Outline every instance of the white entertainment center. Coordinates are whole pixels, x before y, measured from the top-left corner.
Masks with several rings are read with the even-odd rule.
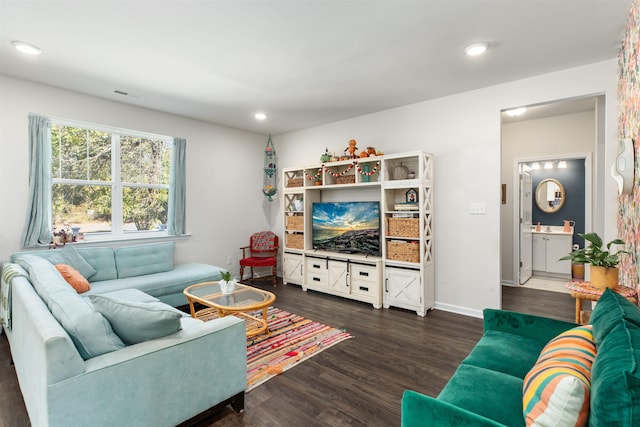
[[[417,151],[412,152],[352,159],[283,170],[284,253],[283,257],[284,283],[294,283],[302,286],[305,291],[309,289],[369,303],[376,308],[388,308],[392,306],[416,311],[422,317],[434,304],[433,189],[433,155]],[[374,201],[380,203],[380,256],[361,253],[345,253],[314,249],[312,239],[312,211],[314,203]]]

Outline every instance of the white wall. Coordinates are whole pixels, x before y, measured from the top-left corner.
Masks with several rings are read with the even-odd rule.
[[[357,139],[359,148],[374,146],[390,153],[422,149],[435,155],[435,216],[436,308],[478,316],[485,307],[501,307],[500,217],[501,125],[500,111],[507,108],[581,96],[605,94],[607,98],[606,115],[607,165],[611,162],[615,151],[617,62],[613,59],[589,65],[424,102],[278,136],[281,167],[292,167],[317,163],[326,146],[331,151],[343,151],[349,139]],[[616,201],[613,180],[606,181],[605,198],[597,203],[605,203],[605,235],[612,236],[616,233],[615,207]],[[486,202],[486,215],[469,215],[470,202]],[[282,221],[278,221],[278,232],[282,235]]]
[[[507,185],[507,203],[501,206],[502,282],[513,282],[514,266],[514,162],[519,159],[532,159],[553,158],[560,159],[564,156],[589,153],[595,154],[596,146],[596,136],[595,111],[564,115],[541,119],[521,121],[502,125],[502,183]]]
[[[187,230],[193,236],[178,242],[176,260],[205,262],[227,267],[226,258],[233,255],[232,272],[238,273],[239,248],[246,245],[251,232],[271,228],[273,203],[269,206],[261,192],[263,159],[266,137],[156,111],[136,107],[52,87],[0,76],[0,201],[0,259],[6,260],[11,253],[20,250],[20,241],[27,209],[28,173],[28,116],[30,112],[42,115],[100,124],[185,138],[187,143]]]

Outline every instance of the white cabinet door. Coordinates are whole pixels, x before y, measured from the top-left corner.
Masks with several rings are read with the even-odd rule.
[[[546,271],[546,244],[545,235],[539,234],[534,233],[532,241],[532,266],[533,270],[540,271]]]
[[[546,271],[552,273],[567,274],[571,274],[571,260],[557,261],[571,252],[571,248],[572,240],[570,235],[551,235],[551,234],[546,237]]]
[[[350,294],[350,290],[349,286],[348,263],[342,261],[328,260],[328,279],[327,283],[328,289],[338,293]]]
[[[303,254],[284,253],[283,268],[284,284],[291,282],[302,286],[304,277],[303,264]]]
[[[386,268],[385,273],[384,305],[387,309],[390,306],[419,310],[422,303],[421,293],[422,289],[419,270],[415,270],[392,268]]]

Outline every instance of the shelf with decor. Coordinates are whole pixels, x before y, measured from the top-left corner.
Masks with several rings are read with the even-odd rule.
[[[435,285],[433,249],[433,160],[431,155],[424,153],[402,153],[384,157],[384,178],[382,184],[382,201],[384,216],[383,245],[384,281],[384,308],[393,306],[416,311],[418,315],[424,316],[428,310],[433,308],[435,301]]]
[[[371,303],[375,307],[398,307],[413,310],[423,317],[434,304],[432,225],[433,219],[433,162],[431,154],[415,152],[361,158],[331,162],[283,170],[284,218],[285,241],[284,256],[284,281],[301,285],[304,290],[311,289]],[[367,245],[360,242],[356,244],[345,238],[341,242],[349,241],[349,247],[333,247],[329,251],[314,242],[314,204],[332,203],[336,201],[345,205],[373,202],[377,217],[376,252],[364,252]],[[351,253],[350,249],[355,245],[360,253]]]

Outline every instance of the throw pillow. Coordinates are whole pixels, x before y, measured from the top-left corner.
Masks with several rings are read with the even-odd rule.
[[[68,283],[75,289],[77,293],[82,293],[88,291],[90,287],[89,283],[77,270],[70,266],[65,264],[56,264],[55,267],[60,273],[67,283]]]
[[[53,264],[66,264],[71,266],[79,272],[84,277],[88,279],[96,273],[96,271],[77,251],[74,246],[69,244],[64,246],[60,251],[55,253],[48,257],[50,262]]]
[[[535,365],[525,377],[523,388],[523,412],[527,426],[556,426],[561,425],[584,426],[588,420],[591,382],[591,370],[596,352],[591,325],[585,325],[563,332],[549,342],[543,349]]]
[[[96,310],[100,312],[110,323],[114,331],[126,345],[130,345],[172,334],[182,329],[180,320],[184,315],[177,310],[161,302],[145,302],[129,301],[104,295],[91,295],[89,298]]]

